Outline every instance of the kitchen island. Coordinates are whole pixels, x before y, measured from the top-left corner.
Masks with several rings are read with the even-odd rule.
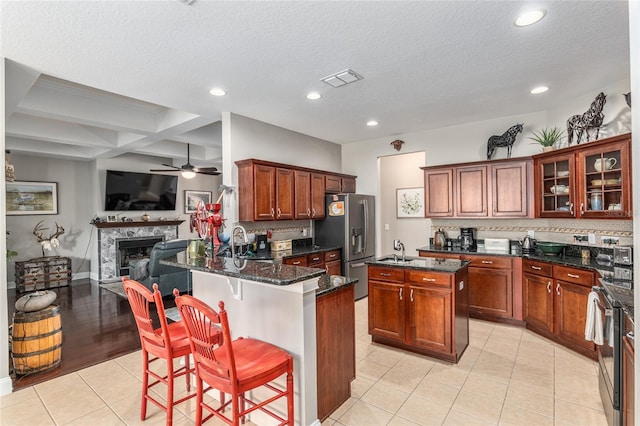
[[[368,262],[369,310],[369,332],[374,342],[384,344],[427,355],[451,362],[457,363],[468,345],[469,336],[467,266],[469,262],[460,260],[408,257],[403,260],[392,255]]]
[[[277,262],[219,257],[190,258],[184,252],[175,257],[163,259],[162,263],[192,270],[192,295],[213,307],[217,306],[218,300],[224,300],[228,314],[233,339],[242,336],[255,338],[269,342],[286,350],[294,357],[294,406],[295,425],[320,425],[319,417],[322,403],[318,401],[318,386],[323,384],[323,380],[318,378],[317,371],[326,360],[318,349],[324,346],[316,327],[321,325],[317,319],[316,305],[321,301],[334,299],[347,300],[349,296],[339,297],[345,293],[351,295],[349,306],[342,305],[342,315],[354,325],[353,302],[353,280],[342,277],[328,276],[323,269],[292,266]],[[272,418],[263,416],[258,412],[253,412],[250,419],[256,424],[272,425]],[[341,377],[340,387],[344,389],[344,381],[350,382],[355,374],[355,364],[352,373],[347,370]],[[352,338],[355,345],[355,327]],[[337,395],[338,399],[347,397]]]

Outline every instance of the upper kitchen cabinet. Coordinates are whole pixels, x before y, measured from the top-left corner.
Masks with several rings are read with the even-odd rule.
[[[239,221],[286,220],[298,219],[305,220],[323,219],[325,215],[325,193],[332,193],[330,185],[337,183],[340,192],[355,191],[355,176],[345,175],[254,159],[248,159],[235,162],[238,168]]]
[[[326,175],[325,178],[325,192],[330,194],[345,193],[356,193],[356,178],[352,176]]]
[[[512,218],[533,217],[533,204],[531,198],[533,175],[533,161],[527,158],[470,163],[434,167],[423,167],[425,174],[425,217],[477,218]]]
[[[631,163],[630,152],[631,134],[625,134],[605,139],[534,156],[535,168],[535,193],[536,217],[580,218],[599,219],[631,219]]]

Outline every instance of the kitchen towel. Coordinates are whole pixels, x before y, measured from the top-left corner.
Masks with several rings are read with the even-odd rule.
[[[602,345],[604,342],[604,332],[602,320],[603,313],[600,309],[599,302],[599,295],[595,291],[591,291],[588,297],[587,308],[587,316],[585,326],[585,339],[588,341],[592,341],[598,345]]]

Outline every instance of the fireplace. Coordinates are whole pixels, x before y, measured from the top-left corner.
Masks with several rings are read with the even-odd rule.
[[[130,261],[149,258],[152,249],[155,244],[159,242],[164,241],[164,237],[136,237],[138,238],[118,239],[116,241],[116,262],[119,276],[125,276],[130,275]]]

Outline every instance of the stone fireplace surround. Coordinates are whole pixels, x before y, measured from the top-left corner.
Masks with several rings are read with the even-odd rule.
[[[138,240],[145,237],[161,237],[164,241],[178,238],[178,225],[184,221],[158,221],[156,222],[129,222],[107,223],[96,224],[98,231],[98,255],[99,263],[98,280],[101,282],[112,282],[121,280],[117,246],[118,241],[129,240]]]

